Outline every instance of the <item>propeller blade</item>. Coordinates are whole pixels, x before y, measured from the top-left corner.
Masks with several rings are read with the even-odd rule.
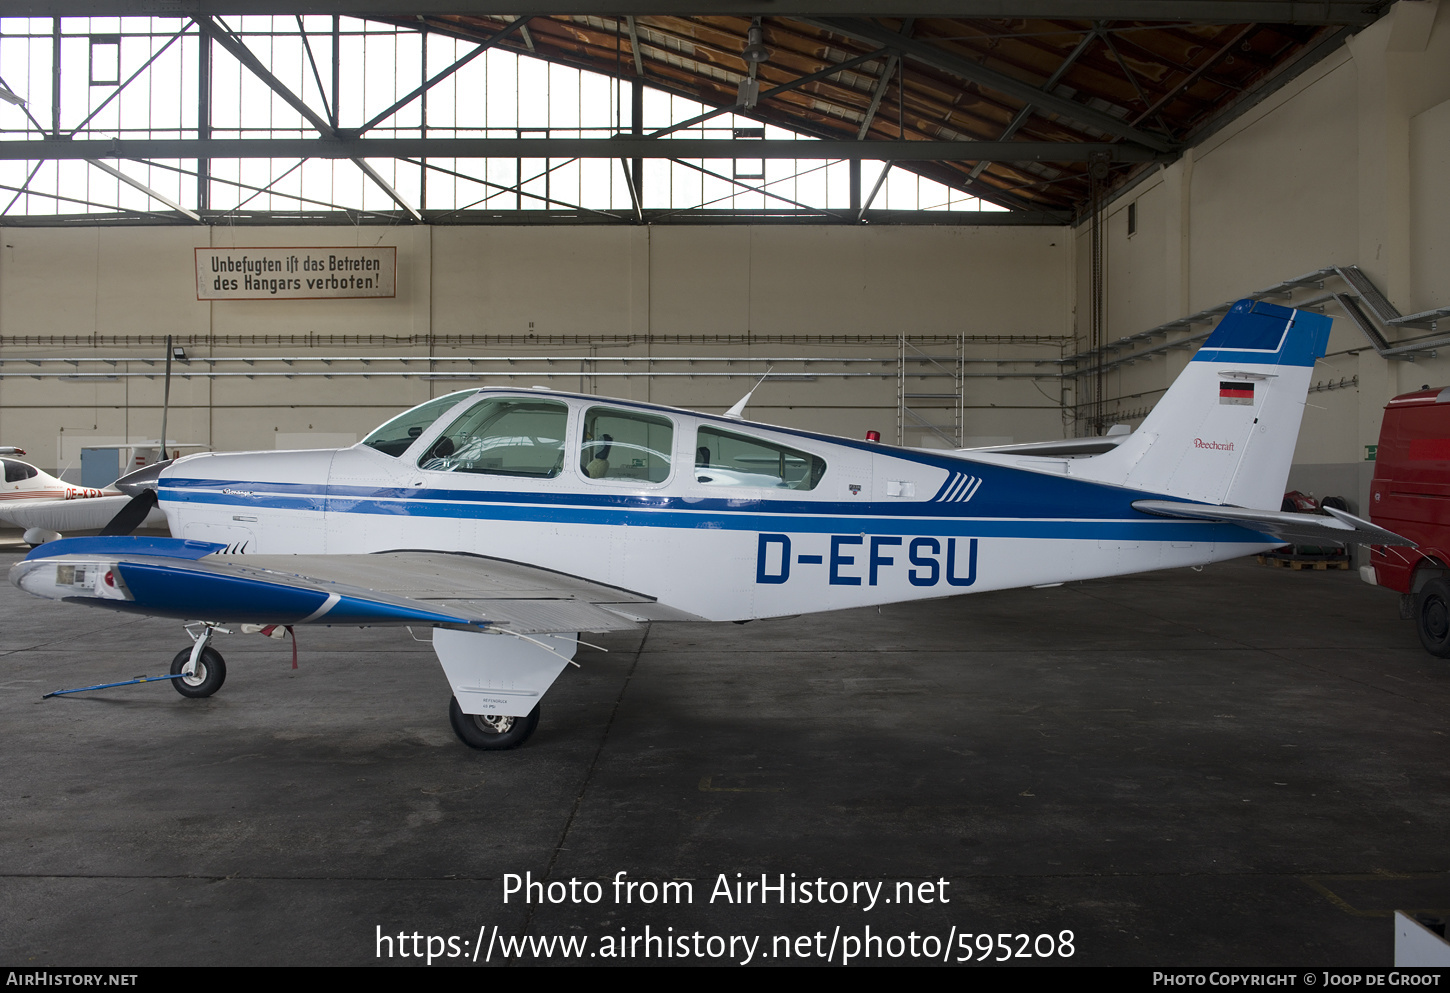
[[[149,514],[158,504],[157,492],[153,489],[144,489],[127,503],[100,532],[100,536],[125,536],[130,534],[144,522]]]

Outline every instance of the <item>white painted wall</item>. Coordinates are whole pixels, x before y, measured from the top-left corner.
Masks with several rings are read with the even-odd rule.
[[[1450,154],[1450,3],[1400,4],[1325,60],[1114,202],[1106,218],[1108,339],[1150,328],[1325,266],[1355,264],[1362,268],[1404,314],[1450,305],[1450,195],[1444,177]],[[1390,397],[1425,384],[1450,385],[1450,356],[1413,362],[1388,362],[1369,349],[1362,333],[1331,305],[1335,321],[1327,358],[1316,368],[1315,381],[1326,384],[1358,376],[1359,387],[1311,393],[1295,458],[1302,478],[1321,488],[1334,486],[1353,501],[1370,478],[1364,448],[1377,440],[1383,405]],[[1112,371],[1106,393],[1122,411],[1139,411],[1155,402],[1189,356],[1176,351]],[[1087,336],[1087,229],[1077,230],[1079,339]],[[1138,203],[1138,233],[1126,235],[1127,206]],[[1298,293],[1297,301],[1320,291]]]
[[[684,354],[759,359],[804,355],[875,356],[878,378],[769,382],[756,394],[753,415],[773,422],[854,436],[874,428],[891,440],[896,432],[895,346],[854,341],[864,335],[1086,336],[1088,301],[1086,230],[1023,227],[761,226],[706,227],[0,228],[0,359],[45,355],[137,355],[133,335],[172,334],[198,339],[193,355],[479,355],[553,356],[554,363],[521,363],[518,369],[579,371],[578,355],[649,358]],[[1450,304],[1450,189],[1442,178],[1450,150],[1450,4],[1401,4],[1338,51],[1112,203],[1106,218],[1108,337],[1130,334],[1326,265],[1359,264],[1405,313]],[[359,437],[394,411],[466,383],[379,378],[176,380],[170,436],[231,449],[272,447],[308,433]],[[191,254],[195,246],[396,244],[399,293],[391,300],[199,303],[192,287]],[[1315,480],[1364,479],[1364,447],[1376,441],[1383,402],[1406,389],[1450,383],[1450,358],[1390,363],[1368,350],[1358,330],[1340,317],[1315,380],[1327,384],[1358,377],[1358,387],[1311,393],[1296,460]],[[0,441],[32,448],[43,467],[56,464],[61,436],[151,438],[159,430],[160,380],[66,382],[7,379],[0,383]],[[983,375],[967,381],[966,437],[1034,441],[1066,434],[1053,384]],[[732,404],[752,382],[701,375],[691,378],[518,378],[509,380],[715,410]],[[1110,409],[1131,413],[1149,409],[1189,357],[1182,349],[1117,369],[1109,375]],[[1055,358],[1075,347],[980,341],[966,348],[970,358]],[[950,407],[921,403],[923,417],[950,422]],[[917,379],[907,391],[936,392],[945,384]],[[1137,203],[1138,231],[1126,234],[1127,207]],[[931,444],[930,431],[908,431],[907,443]]]
[[[356,355],[420,359],[409,367],[383,361],[365,367],[375,371],[426,370],[429,355],[552,356],[556,362],[520,363],[518,369],[578,371],[580,354],[639,357],[689,355],[763,359],[809,355],[872,356],[883,362],[834,369],[872,372],[875,378],[769,382],[757,392],[751,415],[770,422],[854,436],[874,428],[893,441],[896,433],[896,334],[993,336],[968,348],[973,357],[1059,358],[1072,334],[1072,245],[1066,229],[1031,227],[407,227],[217,228],[0,228],[0,354],[9,373],[30,357],[163,357],[162,344],[135,342],[137,334],[184,337],[190,357]],[[229,450],[272,449],[311,434],[330,439],[361,436],[399,409],[474,383],[393,377],[280,378],[257,375],[278,365],[218,367],[252,376],[185,378],[201,364],[175,366],[168,437]],[[195,247],[360,245],[396,245],[399,283],[395,299],[198,302],[192,258]],[[0,382],[0,438],[28,449],[39,466],[63,468],[61,455],[99,438],[154,438],[159,432],[163,381],[158,378],[75,382],[10,377]],[[1036,440],[1064,433],[1054,385],[982,376],[969,382],[967,435]],[[544,377],[488,380],[495,385],[547,385],[703,409],[726,409],[754,384],[753,378]],[[998,343],[1000,336],[1043,336],[1047,345]],[[909,391],[950,391],[951,383],[912,381]],[[930,431],[908,431],[908,444],[931,444]],[[133,365],[77,368],[90,373],[144,368]],[[951,422],[949,405],[928,415]],[[852,341],[859,336],[885,336],[874,344]],[[727,367],[742,373],[763,364]]]

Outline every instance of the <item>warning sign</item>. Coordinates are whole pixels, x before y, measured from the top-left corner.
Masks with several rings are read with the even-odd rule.
[[[391,298],[396,295],[396,246],[358,248],[195,248],[197,295],[198,300],[332,299],[372,297]]]

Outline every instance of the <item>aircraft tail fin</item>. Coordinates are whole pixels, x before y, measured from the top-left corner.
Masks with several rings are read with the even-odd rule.
[[[1326,352],[1331,318],[1260,301],[1242,300],[1234,304],[1138,430],[1112,451],[1073,463],[1072,475],[1189,500],[1278,510],[1287,481],[1314,364]]]

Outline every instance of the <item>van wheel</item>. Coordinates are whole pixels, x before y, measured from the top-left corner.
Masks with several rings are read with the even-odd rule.
[[[1416,622],[1418,635],[1424,648],[1432,655],[1443,658],[1450,657],[1450,584],[1442,579],[1434,579],[1427,583],[1417,596]]]

